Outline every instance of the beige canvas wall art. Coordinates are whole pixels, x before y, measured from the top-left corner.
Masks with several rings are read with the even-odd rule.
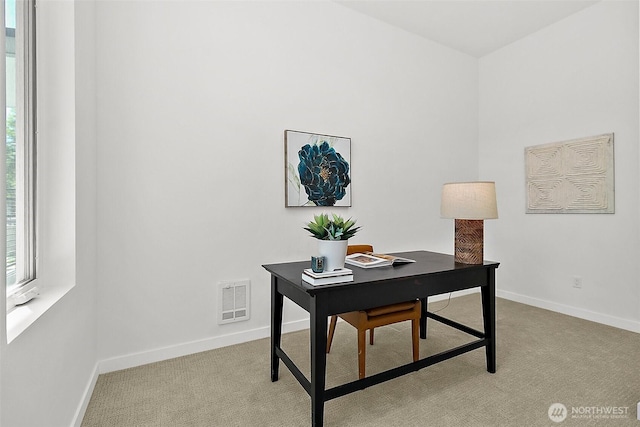
[[[542,145],[525,147],[526,188],[526,213],[614,213],[614,133],[601,135]]]

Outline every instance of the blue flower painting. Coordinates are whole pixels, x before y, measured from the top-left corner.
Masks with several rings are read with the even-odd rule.
[[[285,131],[285,147],[287,158],[287,173],[286,206],[351,206],[350,183],[350,139],[293,131]]]

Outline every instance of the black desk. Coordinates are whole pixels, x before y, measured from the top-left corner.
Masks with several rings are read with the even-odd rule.
[[[271,380],[277,382],[279,374],[279,361],[282,360],[311,397],[312,426],[322,426],[324,405],[327,401],[406,374],[481,347],[485,347],[487,370],[492,373],[496,371],[495,354],[495,270],[500,264],[486,261],[480,265],[455,264],[453,256],[425,251],[415,251],[396,254],[416,260],[416,263],[393,267],[384,267],[369,269],[353,268],[355,281],[347,283],[313,286],[301,281],[302,270],[310,266],[310,261],[266,265],[262,266],[271,274]],[[420,337],[426,339],[426,322],[428,317],[446,324],[474,336],[479,339],[447,351],[383,372],[329,389],[325,390],[327,327],[327,319],[330,315],[407,301],[416,298],[422,299],[422,316],[420,324]],[[310,313],[311,369],[310,382],[281,348],[282,312],[284,295]],[[484,328],[484,333],[427,311],[427,297],[475,287],[481,287]]]

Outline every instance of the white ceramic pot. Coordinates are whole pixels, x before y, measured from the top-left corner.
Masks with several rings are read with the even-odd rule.
[[[338,269],[344,268],[346,254],[347,252],[348,240],[318,240],[318,249],[319,255],[325,257],[325,266],[324,271],[332,271]]]

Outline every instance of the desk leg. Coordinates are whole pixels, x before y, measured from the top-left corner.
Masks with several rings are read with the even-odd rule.
[[[322,299],[325,297],[317,295],[311,299],[310,316],[310,333],[311,355],[311,396],[312,427],[321,427],[323,424],[323,415],[325,399],[326,363],[327,327],[327,319],[328,315],[327,306],[327,301]]]
[[[427,310],[428,298],[422,298],[421,301],[421,307],[420,330],[420,338],[422,339],[426,339],[427,337]]]
[[[276,348],[279,348],[281,344],[282,326],[283,300],[283,295],[277,291],[277,278],[272,275],[271,280],[271,378],[272,382],[277,381],[279,376],[279,358],[276,353]]]
[[[488,279],[488,285],[481,287],[484,326],[485,336],[487,340],[486,353],[487,371],[491,373],[496,373],[496,341],[495,302],[495,269],[490,268],[487,269]]]

